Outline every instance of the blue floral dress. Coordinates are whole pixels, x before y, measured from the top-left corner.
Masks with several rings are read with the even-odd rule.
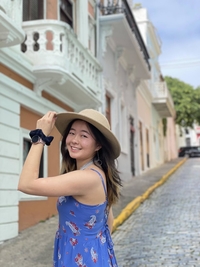
[[[57,204],[57,207],[59,215],[59,227],[55,237],[54,249],[53,266],[56,267],[118,267],[113,249],[113,245],[109,229],[107,223],[107,194],[103,178],[99,172],[94,169],[91,169],[98,173],[101,179],[106,196],[106,200],[104,203],[97,205],[88,205],[80,203],[71,196],[67,196],[59,197]]]

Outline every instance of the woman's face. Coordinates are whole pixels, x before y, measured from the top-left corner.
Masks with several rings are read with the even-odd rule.
[[[70,157],[75,159],[78,160],[89,160],[93,158],[96,152],[100,148],[97,143],[92,134],[86,122],[81,120],[76,120],[72,125],[72,126],[66,139],[66,144]]]

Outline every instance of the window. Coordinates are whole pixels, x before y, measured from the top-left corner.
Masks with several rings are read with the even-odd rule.
[[[60,20],[64,22],[65,22],[71,26],[72,29],[73,27],[73,5],[71,1],[67,0],[60,0]]]
[[[96,55],[96,22],[90,15],[88,18],[89,27],[88,25],[89,29],[89,41],[88,39],[89,44],[88,45],[90,50],[95,57]]]
[[[148,169],[150,166],[150,154],[149,139],[149,131],[150,130],[146,129],[146,162]]]
[[[122,150],[125,153],[127,153],[128,142],[127,138],[123,138],[126,136],[128,136],[127,122],[127,118],[126,107],[125,108],[124,103],[121,103],[120,120],[121,124],[120,129],[120,142]]]
[[[108,120],[111,126],[111,99],[107,94],[106,97],[106,117]]]
[[[23,165],[25,161],[31,147],[31,141],[25,138],[23,138]],[[44,153],[43,151],[40,163],[39,176],[40,178],[44,177]]]
[[[44,4],[43,0],[23,0],[23,21],[37,20],[45,18],[44,17],[43,15],[44,11]]]
[[[89,0],[88,3],[88,27],[89,31],[88,38],[89,36],[88,43],[88,47],[91,52],[94,55],[92,56],[96,56],[96,36],[97,32],[96,27],[97,29],[96,22],[96,5],[94,0]]]
[[[27,156],[29,151],[31,147],[31,143],[29,135],[29,130],[23,129],[22,127],[21,131],[20,148],[21,149],[20,164],[21,168],[22,168]],[[40,165],[39,176],[40,178],[48,176],[47,175],[47,149],[45,145],[41,159]],[[20,192],[20,200],[25,200],[23,201],[32,200],[46,200],[47,198],[45,197],[30,195]]]
[[[187,128],[185,128],[185,134],[189,134],[189,129]]]
[[[191,146],[191,141],[190,137],[186,137],[185,141],[186,139],[186,146]]]

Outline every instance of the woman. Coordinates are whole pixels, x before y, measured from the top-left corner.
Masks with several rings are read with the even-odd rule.
[[[78,113],[72,112],[57,114],[54,112],[49,112],[37,121],[36,130],[29,132],[32,139],[32,145],[22,170],[19,182],[18,190],[30,194],[52,197],[58,197],[57,207],[59,215],[59,228],[55,236],[53,267],[90,267],[94,266],[99,267],[117,267],[117,264],[113,249],[113,244],[111,238],[113,219],[112,206],[117,200],[119,196],[119,186],[121,186],[121,182],[118,171],[115,166],[115,160],[120,154],[120,146],[116,138],[110,130],[110,126],[104,115],[97,111],[92,109],[87,109]],[[62,160],[62,166],[61,175],[44,179],[38,179],[40,160],[44,144],[49,145],[54,137],[49,136],[54,126],[54,124],[63,137],[61,146]]]

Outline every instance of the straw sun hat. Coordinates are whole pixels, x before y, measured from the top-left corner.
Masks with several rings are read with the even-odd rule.
[[[57,117],[55,125],[59,132],[63,135],[65,130],[68,125],[72,120],[77,119],[83,120],[91,124],[97,128],[106,138],[110,144],[112,148],[114,156],[116,159],[120,154],[121,150],[120,145],[117,139],[110,129],[110,125],[108,121],[105,116],[101,113],[95,110],[91,109],[85,109],[78,113],[74,112],[70,112],[62,113],[57,114]]]

